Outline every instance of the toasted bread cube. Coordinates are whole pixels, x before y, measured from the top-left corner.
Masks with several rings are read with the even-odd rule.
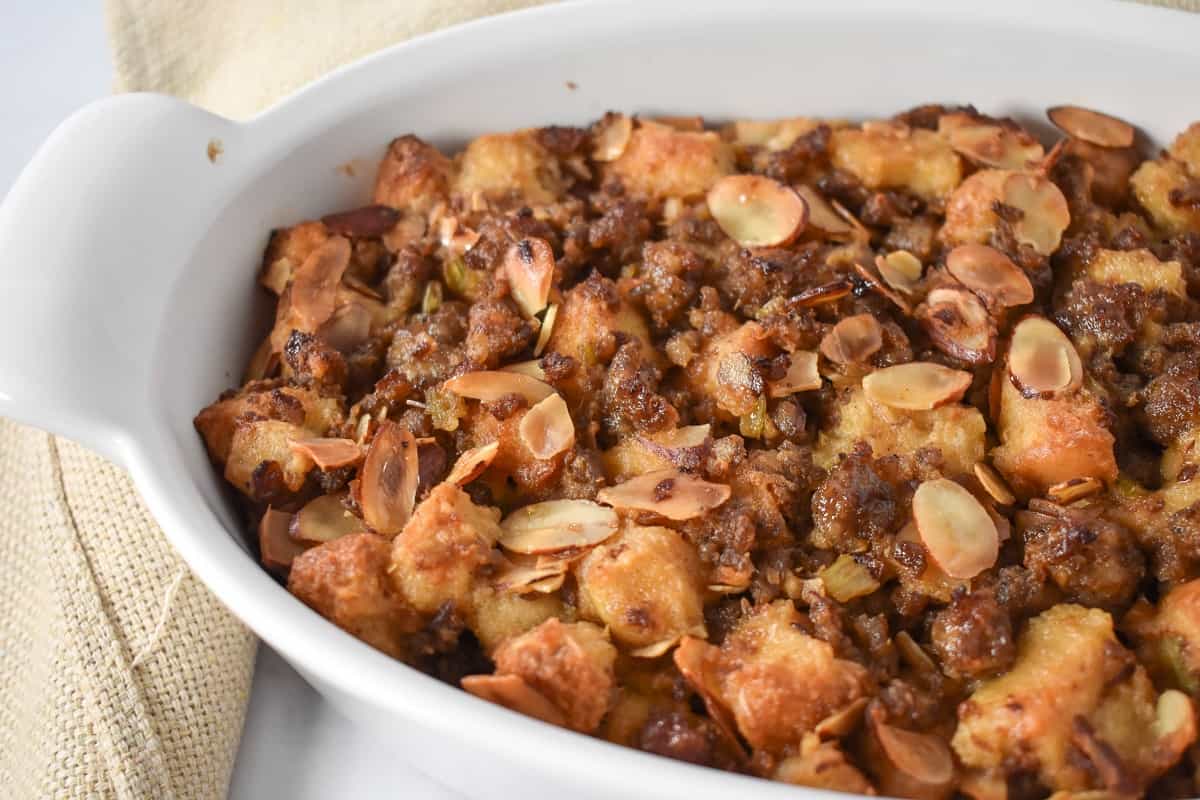
[[[581,616],[606,624],[617,641],[631,648],[639,648],[663,643],[687,634],[704,637],[703,598],[703,574],[699,557],[692,546],[677,531],[661,527],[628,527],[621,533],[591,551],[577,567]]]
[[[605,167],[605,178],[619,178],[627,193],[635,196],[660,200],[672,197],[691,199],[703,196],[718,179],[734,171],[734,156],[732,147],[715,133],[682,131],[664,125],[643,122],[633,131],[623,154]]]
[[[471,599],[471,606],[466,611],[468,625],[479,641],[485,653],[491,653],[503,642],[531,630],[550,618],[569,619],[573,610],[566,607],[558,593],[536,593],[520,594],[495,589],[489,584],[477,584]]]
[[[509,477],[519,490],[525,492],[535,492],[549,488],[559,476],[570,450],[565,450],[547,459],[540,459],[530,449],[520,434],[520,424],[529,411],[528,407],[517,409],[503,419],[499,419],[489,410],[478,404],[473,404],[466,415],[460,419],[460,427],[468,435],[472,448],[498,442],[498,449],[489,469],[489,478],[498,481]]]
[[[944,138],[931,131],[920,129],[869,128],[844,128],[833,131],[830,142],[830,157],[833,165],[853,174],[869,189],[903,189],[928,200],[948,196],[962,180],[962,162]]]
[[[983,169],[971,175],[955,189],[946,202],[945,220],[939,234],[940,238],[950,246],[969,243],[987,243],[995,230],[999,221],[994,212],[994,204],[1003,199],[1005,182],[1012,172],[998,169]]]
[[[1156,226],[1169,234],[1200,233],[1200,206],[1173,203],[1171,199],[1173,191],[1183,191],[1198,178],[1189,174],[1187,167],[1182,162],[1167,158],[1144,161],[1129,180],[1136,199],[1148,213]]]
[[[1158,697],[1145,672],[1114,636],[1111,617],[1104,611],[1061,603],[1033,619],[1019,639],[1017,662],[1007,674],[982,683],[959,708],[959,724],[951,743],[960,760],[967,766],[987,770],[1003,768],[1035,771],[1043,785],[1053,790],[1124,789],[1134,795],[1172,762],[1195,735],[1194,720],[1190,731],[1164,731],[1157,720]],[[1102,776],[1117,777],[1123,786],[1105,786]]]
[[[291,281],[296,270],[308,257],[314,251],[328,239],[330,235],[325,225],[318,221],[307,221],[291,227],[273,231],[264,254],[260,279],[260,283],[277,295],[281,295],[286,287]]]
[[[424,214],[431,210],[436,204],[447,200],[453,167],[452,162],[435,147],[410,134],[393,140],[379,166],[374,189],[374,202],[408,212]]]
[[[477,192],[491,200],[515,199],[527,205],[544,205],[554,202],[565,190],[566,186],[557,158],[538,141],[535,129],[506,133],[487,134],[474,139],[457,159],[458,170],[452,182],[452,193],[457,197],[468,200]]]
[[[391,577],[397,591],[411,607],[425,614],[434,614],[447,602],[468,615],[473,606],[472,597],[480,569],[491,562],[495,543],[500,535],[499,510],[475,505],[466,493],[453,484],[441,483],[416,507],[411,518],[394,541],[391,558]]]
[[[876,793],[871,783],[846,757],[835,742],[821,742],[814,737],[806,743],[801,753],[784,759],[776,769],[773,778],[785,783],[859,795],[872,795]]]
[[[1200,122],[1193,122],[1190,126],[1178,135],[1172,143],[1168,151],[1171,156],[1185,165],[1189,173],[1194,177],[1200,177]]]
[[[572,406],[579,404],[600,388],[588,382],[587,369],[610,362],[623,339],[634,339],[641,343],[641,356],[652,360],[658,357],[652,342],[648,325],[640,313],[620,297],[612,281],[593,272],[589,277],[566,292],[558,310],[554,326],[545,351],[569,356],[577,361],[579,366],[570,378],[557,386]]]
[[[1130,283],[1138,285],[1148,292],[1159,290],[1186,298],[1186,284],[1182,272],[1182,265],[1177,261],[1160,262],[1148,249],[1122,251],[1099,250],[1087,267],[1087,275],[1100,284],[1119,284]]]
[[[421,629],[420,617],[406,606],[395,592],[387,574],[392,544],[386,539],[371,533],[354,533],[317,546],[296,557],[288,579],[288,590],[320,614],[344,630],[388,654],[401,658],[404,653],[404,637]]]
[[[1000,409],[997,427],[1001,444],[992,450],[992,462],[1013,488],[1028,495],[1041,495],[1052,485],[1075,478],[1094,477],[1110,484],[1116,480],[1118,471],[1114,451],[1115,438],[1107,428],[1106,415],[1098,401],[1084,388],[1064,398],[1025,398],[1009,379],[1002,379]]]
[[[1156,608],[1141,601],[1127,616],[1124,625],[1135,637],[1140,658],[1162,684],[1175,687],[1194,695],[1200,692],[1200,578],[1176,587],[1161,598]]]
[[[336,399],[322,397],[312,390],[290,386],[264,389],[251,384],[236,394],[213,404],[200,411],[193,423],[204,439],[210,456],[215,463],[222,465],[228,460],[237,424],[247,419],[284,421],[305,429],[305,436],[321,436],[342,417],[341,405]]]
[[[497,675],[517,675],[562,711],[568,727],[586,733],[594,731],[609,708],[615,683],[614,666],[617,652],[601,628],[588,622],[565,624],[557,619],[549,619],[530,631],[506,641],[494,653]]]
[[[626,438],[602,453],[602,460],[606,476],[611,483],[619,483],[652,471],[671,468],[673,464],[665,457],[653,451],[637,438]]]
[[[688,382],[695,392],[710,397],[718,408],[735,418],[751,412],[766,389],[765,381],[755,366],[754,360],[774,355],[776,350],[763,327],[756,322],[748,322],[715,337],[706,342],[700,355],[689,364],[687,370]]]
[[[978,410],[971,406],[952,404],[926,411],[910,411],[890,408],[872,401],[860,388],[856,387],[845,395],[832,418],[834,422],[819,433],[814,459],[817,464],[827,469],[833,466],[841,454],[850,452],[858,441],[870,443],[874,456],[879,457],[895,454],[906,456],[923,447],[935,447],[942,452],[945,474],[964,475],[972,473],[974,464],[983,459],[985,451],[986,422]]]
[[[845,125],[836,121],[824,121],[819,119],[804,117],[774,119],[752,119],[738,120],[722,128],[722,134],[740,148],[761,147],[771,152],[786,150],[798,139],[814,130],[822,124],[828,124],[832,127]]]
[[[817,723],[849,705],[866,694],[867,670],[857,663],[837,658],[830,644],[805,633],[799,627],[800,617],[790,600],[781,600],[759,608],[741,620],[719,648],[706,645],[711,678],[718,698],[732,713],[741,734],[755,749],[777,754],[796,748]]]
[[[315,465],[309,457],[292,449],[289,440],[306,438],[308,434],[303,427],[276,420],[239,422],[235,428],[224,473],[225,479],[251,498],[267,501],[281,491],[298,492],[303,486],[309,472]],[[267,465],[277,465],[279,471],[277,477],[269,475],[275,469]]]

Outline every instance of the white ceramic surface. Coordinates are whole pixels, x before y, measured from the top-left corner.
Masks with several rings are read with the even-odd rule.
[[[390,137],[409,130],[448,147],[478,132],[552,122],[583,122],[615,107],[644,112],[701,112],[711,119],[803,113],[855,117],[937,100],[973,102],[987,111],[1034,117],[1048,104],[1078,101],[1143,123],[1150,137],[1161,142],[1197,114],[1191,103],[1200,66],[1200,18],[1123,4],[1045,2],[970,3],[814,2],[787,4],[748,0],[732,4],[678,1],[658,3],[573,3],[487,20],[411,42],[338,71],[248,123],[232,123],[163,97],[128,96],[102,101],[76,114],[48,140],[0,207],[0,295],[9,300],[0,322],[0,413],[80,439],[128,467],[152,510],[198,577],[324,694],[351,715],[399,742],[413,760],[467,794],[577,797],[724,798],[751,790],[759,797],[796,796],[799,790],[667,761],[562,731],[476,700],[392,661],[315,616],[263,574],[243,549],[236,523],[190,422],[196,410],[232,382],[267,320],[253,278],[268,228],[363,200],[374,163]],[[215,164],[205,154],[214,139],[224,148]],[[360,163],[355,179],[337,167]]]

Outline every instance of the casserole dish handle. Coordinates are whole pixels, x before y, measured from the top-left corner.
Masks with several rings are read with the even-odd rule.
[[[150,363],[158,335],[171,335],[162,322],[165,301],[185,262],[190,247],[209,226],[231,169],[222,169],[217,149],[238,134],[238,125],[170,97],[149,94],[129,94],[102,100],[79,111],[56,129],[18,178],[0,208],[0,414],[75,439],[120,463],[127,463],[128,446],[147,423]]]

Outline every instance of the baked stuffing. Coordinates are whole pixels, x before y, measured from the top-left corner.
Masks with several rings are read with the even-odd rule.
[[[370,204],[272,232],[259,282],[278,298],[274,324],[248,366],[244,384],[199,413],[195,422],[212,458],[242,500],[265,566],[315,611],[376,648],[475,695],[556,725],[679,760],[805,786],[915,798],[1188,797],[1200,792],[1194,701],[1200,685],[1200,313],[1200,123],[1148,159],[1127,122],[1068,105],[1047,112],[1063,136],[1045,143],[1013,120],[934,104],[866,123],[800,118],[706,126],[699,117],[639,118],[611,112],[587,128],[551,127],[480,136],[454,157],[409,134],[386,147]]]

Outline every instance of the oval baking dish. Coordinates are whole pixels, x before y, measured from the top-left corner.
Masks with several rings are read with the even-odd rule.
[[[1045,107],[1074,102],[1134,120],[1159,145],[1195,118],[1195,77],[1200,74],[1200,17],[1119,3],[1018,2],[837,2],[629,2],[573,2],[482,20],[391,48],[331,74],[247,122],[231,122],[165,96],[129,94],[90,105],[65,122],[44,145],[0,207],[0,295],[8,302],[0,321],[0,413],[82,441],[129,469],[153,514],[194,571],[224,603],[346,713],[401,742],[419,768],[471,796],[707,798],[834,795],[685,765],[564,731],[470,697],[377,652],[314,614],[264,573],[242,544],[241,526],[191,424],[195,411],[232,384],[268,324],[268,310],[253,286],[266,230],[362,203],[386,142],[409,131],[450,150],[479,133],[555,123],[582,124],[612,109],[644,113],[702,113],[710,120],[806,114],[852,118],[889,113],[926,102],[971,102],[990,113],[1039,120]]]

